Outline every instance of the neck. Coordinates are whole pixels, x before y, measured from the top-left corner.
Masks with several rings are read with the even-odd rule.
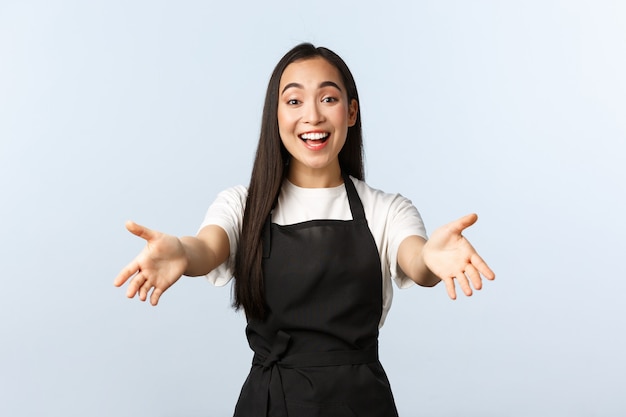
[[[299,187],[306,188],[329,188],[338,186],[343,184],[343,179],[339,165],[338,163],[336,166],[323,169],[319,169],[300,167],[296,167],[292,165],[289,168],[289,172],[287,176],[288,180],[293,184]]]

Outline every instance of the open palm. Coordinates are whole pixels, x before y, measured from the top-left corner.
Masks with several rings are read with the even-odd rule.
[[[456,279],[462,291],[468,296],[472,295],[472,287],[477,290],[482,289],[482,282],[481,275],[490,280],[495,279],[495,274],[478,254],[472,245],[461,233],[477,221],[477,214],[470,214],[443,226],[434,231],[424,246],[423,255],[426,266],[445,283],[447,292],[452,299],[456,299],[456,293],[454,280]]]
[[[156,305],[161,295],[182,276],[187,266],[187,262],[183,245],[177,237],[152,230],[129,221],[125,225],[131,233],[146,240],[146,245],[139,255],[124,268],[114,280],[114,285],[121,286],[131,278],[127,291],[127,297],[132,298],[138,294],[141,301],[145,301],[152,290],[150,301],[152,305]]]

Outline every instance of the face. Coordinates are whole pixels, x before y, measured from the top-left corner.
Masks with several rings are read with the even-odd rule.
[[[279,87],[279,100],[277,113],[280,136],[283,144],[291,156],[288,178],[296,185],[319,187],[336,185],[338,179],[341,184],[341,174],[338,155],[345,143],[348,129],[356,123],[358,104],[355,99],[349,102],[346,89],[339,72],[335,67],[323,58],[317,57],[294,62],[288,65],[282,74]]]

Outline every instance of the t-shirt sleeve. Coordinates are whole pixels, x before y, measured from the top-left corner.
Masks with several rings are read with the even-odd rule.
[[[414,285],[414,282],[402,271],[397,262],[397,257],[399,246],[405,238],[415,235],[427,238],[425,227],[420,214],[411,201],[401,195],[397,195],[391,205],[389,214],[387,227],[388,239],[388,251],[389,263],[391,271],[391,277],[399,288],[408,288]]]
[[[210,225],[216,225],[224,229],[229,239],[230,251],[229,258],[223,263],[205,276],[213,284],[217,286],[222,286],[227,284],[233,277],[236,253],[242,228],[243,217],[247,195],[247,188],[243,186],[237,186],[222,191],[208,209],[200,228]]]

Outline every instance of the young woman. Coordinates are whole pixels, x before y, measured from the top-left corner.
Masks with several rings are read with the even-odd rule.
[[[354,416],[377,417],[398,416],[389,383],[377,355],[378,332],[390,307],[392,278],[401,287],[411,282],[430,287],[443,280],[450,298],[456,298],[455,281],[467,296],[482,286],[481,278],[494,279],[494,274],[461,233],[478,219],[473,213],[440,228],[427,241],[422,221],[415,207],[404,197],[373,189],[363,182],[362,141],[358,94],[352,75],[343,60],[330,50],[301,43],[282,57],[271,77],[266,95],[260,138],[249,187],[235,187],[221,193],[211,207],[197,236],[177,238],[128,222],[128,231],[148,241],[145,249],[114,279],[117,287],[130,280],[126,296],[157,304],[161,295],[183,275],[193,276],[206,275],[215,285],[223,285],[235,276],[234,306],[244,309],[248,322],[246,333],[254,355],[251,371],[243,387],[235,411],[235,417],[268,416]]]

